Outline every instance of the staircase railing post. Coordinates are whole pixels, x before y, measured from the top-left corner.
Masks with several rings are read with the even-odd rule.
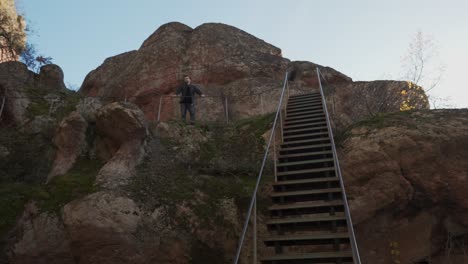
[[[6,99],[6,96],[3,96],[2,103],[0,109],[0,118],[1,118],[3,111]]]
[[[320,94],[321,94],[324,111],[325,112],[328,131],[332,147],[332,150],[335,167],[335,172],[339,179],[340,185],[342,191],[345,213],[347,224],[348,230],[350,234],[351,238],[350,239],[354,263],[361,264],[359,253],[356,240],[353,226],[346,194],[343,179],[337,154],[336,147],[334,140],[333,132],[331,129],[331,124],[324,93],[320,78],[321,74],[317,66],[316,71],[318,79]]]
[[[163,99],[163,95],[161,95],[160,98],[159,106],[158,108],[158,112],[157,121],[160,122],[161,111],[162,107]]]
[[[259,94],[260,98],[261,111],[262,115],[265,114],[263,100],[262,93]]]
[[[276,148],[276,140],[274,136],[273,141],[274,139],[273,146],[273,158],[274,174],[275,182],[277,182],[277,165]],[[272,133],[275,133],[273,129]]]
[[[228,107],[228,100],[226,95],[224,99],[225,103],[225,111],[226,123],[229,123]]]
[[[274,134],[275,133],[271,133],[267,144],[260,169],[252,195],[247,212],[241,235],[239,239],[239,243],[236,251],[236,255],[233,263],[238,264],[239,259],[245,237],[247,230],[252,214],[253,207],[256,200],[256,195],[258,192],[258,190],[263,173],[264,168],[266,163]],[[286,72],[282,90],[277,108],[275,113],[276,113],[273,123],[273,128],[276,126],[283,101],[285,92],[286,85],[288,78],[288,73]]]
[[[253,264],[257,264],[257,200],[256,200],[257,198],[255,194],[255,198],[253,212]]]

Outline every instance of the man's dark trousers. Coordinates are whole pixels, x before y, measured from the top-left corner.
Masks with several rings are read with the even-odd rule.
[[[190,114],[190,119],[191,123],[194,123],[195,119],[195,109],[194,104],[182,103],[180,104],[181,108],[181,116],[184,121],[186,121],[186,112],[188,111]]]

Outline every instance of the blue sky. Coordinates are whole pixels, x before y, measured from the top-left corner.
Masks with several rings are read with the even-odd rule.
[[[276,0],[243,0],[231,1],[201,0],[197,1],[117,0],[40,0],[18,0],[17,6],[30,22],[36,33],[30,39],[40,52],[53,58],[53,62],[61,66],[64,71],[66,83],[79,87],[87,73],[99,66],[105,58],[139,48],[142,42],[161,25],[173,21],[181,22],[194,28],[206,22],[221,22],[238,27],[282,49],[284,57],[294,60],[306,60],[332,67],[357,80],[396,79],[402,76],[401,60],[411,40],[418,30],[433,37],[439,48],[440,58],[447,67],[441,83],[431,92],[437,97],[451,97],[450,103],[455,107],[468,107],[468,91],[464,75],[468,69],[468,1],[464,0],[415,0],[371,1],[361,0],[347,1],[329,0],[325,1],[303,0],[280,1]]]

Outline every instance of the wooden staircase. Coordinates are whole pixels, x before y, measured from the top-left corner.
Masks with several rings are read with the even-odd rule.
[[[264,240],[265,245],[274,249],[275,254],[261,258],[262,263],[280,264],[287,263],[328,263],[343,264],[354,263],[344,208],[343,193],[339,179],[336,174],[333,153],[324,110],[320,93],[314,93],[305,95],[291,96],[287,104],[285,121],[283,125],[283,142],[279,151],[279,156],[276,168],[277,172],[277,181],[273,186],[274,190],[272,194],[273,206],[269,207],[272,216],[266,224],[271,235]]]

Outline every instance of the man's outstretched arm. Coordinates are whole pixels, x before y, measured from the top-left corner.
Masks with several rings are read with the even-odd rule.
[[[199,96],[204,97],[205,97],[205,96],[197,86],[194,86],[194,92],[198,94]]]

